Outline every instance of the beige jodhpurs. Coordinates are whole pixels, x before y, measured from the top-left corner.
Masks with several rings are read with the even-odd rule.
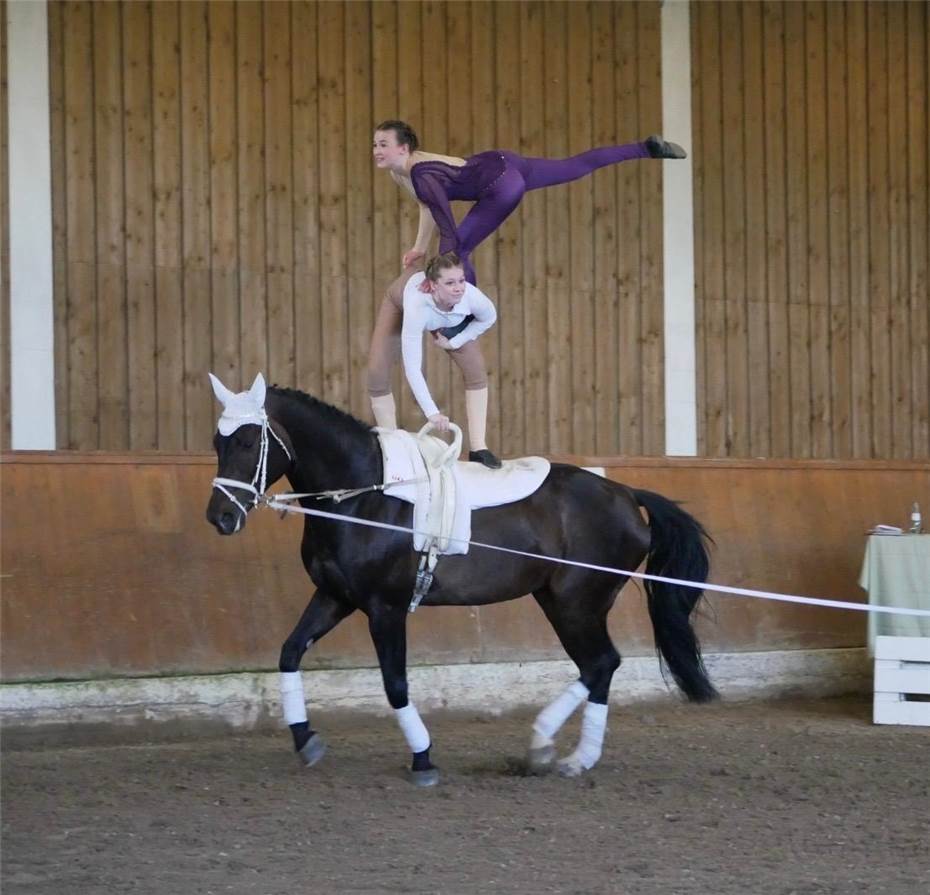
[[[406,271],[389,286],[381,305],[372,335],[369,353],[368,370],[368,390],[371,397],[383,396],[391,393],[391,375],[394,364],[401,358],[401,336],[403,316],[403,291],[410,277],[417,273],[417,268]],[[488,383],[485,363],[478,340],[471,340],[459,348],[447,352],[462,371],[466,391],[486,388]]]

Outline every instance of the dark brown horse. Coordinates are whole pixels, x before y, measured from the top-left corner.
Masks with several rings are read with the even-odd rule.
[[[316,591],[281,651],[282,705],[298,753],[308,765],[318,761],[326,746],[309,725],[298,668],[305,650],[357,609],[366,614],[388,698],[413,754],[413,781],[422,784],[435,783],[439,775],[430,760],[430,738],[408,695],[406,668],[406,620],[419,560],[409,534],[306,516],[301,555]],[[561,773],[574,776],[592,767],[600,757],[611,679],[621,660],[608,634],[607,615],[627,577],[477,548],[467,554],[441,557],[422,606],[491,604],[533,594],[579,671],[579,679],[536,717],[529,761],[535,771],[555,765],[554,736],[572,712],[585,701],[581,740],[573,753],[557,764]],[[603,566],[633,570],[646,558],[647,573],[704,583],[709,566],[702,526],[670,500],[648,491],[631,489],[571,465],[553,463],[548,477],[533,495],[516,503],[472,512],[473,540]],[[260,376],[249,392],[234,396],[215,380],[214,387],[225,408],[215,440],[219,475],[205,515],[224,536],[238,532],[266,487],[285,475],[297,493],[360,487],[382,482],[382,458],[375,432],[353,417],[300,392],[266,386]],[[705,672],[689,616],[703,593],[700,589],[647,581],[645,587],[657,648],[677,684],[691,701],[707,701],[717,695]],[[382,493],[368,492],[334,505],[330,500],[305,504],[360,519],[412,527],[412,505]]]

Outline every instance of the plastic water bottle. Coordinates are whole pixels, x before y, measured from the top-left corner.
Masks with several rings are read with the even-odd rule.
[[[916,534],[920,534],[922,531],[922,519],[920,509],[918,503],[914,502],[912,506],[911,514],[910,515],[911,525],[909,529],[909,533]]]

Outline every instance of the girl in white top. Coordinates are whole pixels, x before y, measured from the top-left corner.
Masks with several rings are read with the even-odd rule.
[[[386,428],[396,428],[396,409],[390,385],[391,369],[398,355],[402,356],[406,378],[423,413],[441,432],[448,429],[449,417],[441,412],[433,400],[422,372],[422,343],[424,331],[431,333],[435,345],[447,351],[463,372],[470,447],[469,459],[499,469],[501,461],[488,449],[485,441],[488,394],[486,368],[477,339],[496,322],[496,309],[490,299],[476,287],[466,281],[464,270],[457,255],[451,252],[432,259],[425,272],[409,270],[391,284],[384,299],[373,334],[369,358],[369,393],[377,425]]]

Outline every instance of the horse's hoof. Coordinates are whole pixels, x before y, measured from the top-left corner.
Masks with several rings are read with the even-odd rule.
[[[552,770],[556,756],[554,745],[550,744],[537,748],[532,747],[528,750],[527,759],[527,767],[530,774],[538,775],[547,774]]]
[[[439,781],[439,769],[434,767],[430,769],[410,771],[411,781],[415,786],[422,787],[429,787],[437,785]]]
[[[585,769],[578,760],[571,756],[558,762],[557,769],[560,776],[567,778],[573,778],[581,776],[584,773]]]
[[[325,754],[327,747],[325,742],[319,734],[313,734],[299,751],[298,749],[298,755],[303,764],[308,767],[315,765]]]

